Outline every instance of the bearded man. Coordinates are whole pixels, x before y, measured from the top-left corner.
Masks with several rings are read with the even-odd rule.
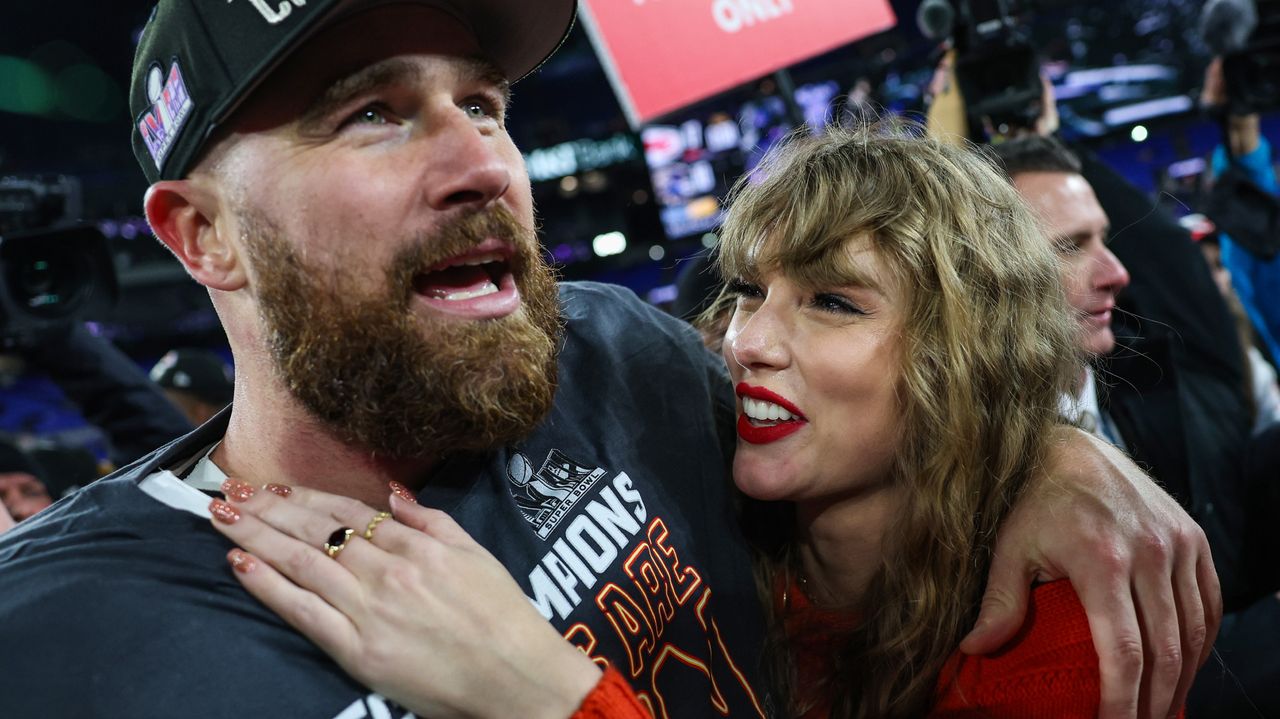
[[[324,490],[385,509],[390,481],[410,486],[423,504],[444,510],[514,576],[555,641],[504,634],[504,606],[488,610],[485,596],[451,597],[472,610],[472,623],[441,622],[442,651],[479,645],[531,649],[549,661],[494,662],[489,673],[455,672],[447,658],[421,671],[442,684],[441,706],[473,715],[566,716],[592,690],[603,666],[621,671],[653,710],[683,715],[764,716],[770,707],[755,678],[762,631],[747,554],[734,524],[725,471],[733,442],[734,399],[721,364],[704,350],[695,331],[614,287],[554,282],[538,251],[529,178],[504,125],[508,83],[531,72],[562,42],[575,16],[573,0],[433,0],[429,2],[310,0],[162,0],[143,34],[133,69],[134,150],[151,183],[145,209],[155,233],[209,292],[229,337],[237,371],[234,403],[205,426],[52,508],[0,539],[0,642],[23,656],[0,675],[0,707],[12,716],[383,717],[404,715],[245,593],[224,564],[231,545],[208,525],[209,511],[236,511],[209,498],[296,487]],[[1216,591],[1202,534],[1157,489],[1115,470],[1114,457],[1075,436],[1055,458],[1055,479],[1042,481],[1011,519],[976,646],[993,648],[1018,628],[1031,575],[1070,573],[1094,615],[1113,716],[1132,715],[1138,706],[1166,708],[1217,622]],[[324,541],[329,556],[363,551],[381,520],[376,518]],[[317,542],[297,562],[327,562]],[[1157,650],[1144,663],[1143,638]]]

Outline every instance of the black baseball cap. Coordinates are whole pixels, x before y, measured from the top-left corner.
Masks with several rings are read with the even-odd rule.
[[[472,31],[485,55],[514,82],[535,70],[563,43],[574,22],[576,0],[160,0],[143,30],[133,63],[130,91],[133,150],[149,182],[185,177],[214,131],[285,57],[334,19],[372,6],[391,4],[422,4],[450,13]]]
[[[159,360],[149,373],[152,381],[164,388],[185,391],[212,405],[221,406],[231,402],[234,390],[233,370],[221,357],[212,351],[195,348],[185,348],[170,351]]]

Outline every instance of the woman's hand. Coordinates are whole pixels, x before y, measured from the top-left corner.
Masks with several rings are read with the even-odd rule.
[[[215,500],[210,506],[216,528],[245,550],[233,549],[227,556],[236,576],[248,591],[333,657],[351,676],[421,716],[510,716],[514,706],[525,716],[569,717],[600,679],[600,668],[565,640],[540,616],[501,564],[443,512],[418,506],[402,487],[391,499],[392,518],[355,500],[304,488],[273,485],[259,491],[231,479],[222,488],[230,502]],[[332,560],[322,548],[333,533],[344,526],[355,530]]]
[[[1086,433],[1065,427],[1058,430],[1046,472],[1033,481],[1002,526],[977,626],[960,647],[969,654],[990,653],[1011,639],[1023,624],[1031,581],[1069,578],[1085,608],[1101,666],[1102,690],[1101,717],[1168,717],[1181,708],[1196,670],[1210,654],[1222,613],[1220,590],[1205,534],[1179,505],[1114,447]]]

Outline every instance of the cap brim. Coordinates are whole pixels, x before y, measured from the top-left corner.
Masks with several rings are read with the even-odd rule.
[[[261,62],[213,113],[213,120],[201,141],[202,146],[216,130],[253,92],[272,70],[317,33],[343,17],[381,5],[400,4],[421,4],[449,12],[470,28],[485,55],[514,83],[534,72],[567,40],[576,16],[576,0],[409,0],[339,0],[326,12],[317,14],[300,24],[272,54],[263,58]]]

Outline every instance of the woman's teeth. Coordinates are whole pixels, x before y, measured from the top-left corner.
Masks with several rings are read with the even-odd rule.
[[[752,420],[761,421],[788,421],[796,418],[787,410],[776,404],[762,400],[755,399],[743,396],[742,400],[744,413]]]

